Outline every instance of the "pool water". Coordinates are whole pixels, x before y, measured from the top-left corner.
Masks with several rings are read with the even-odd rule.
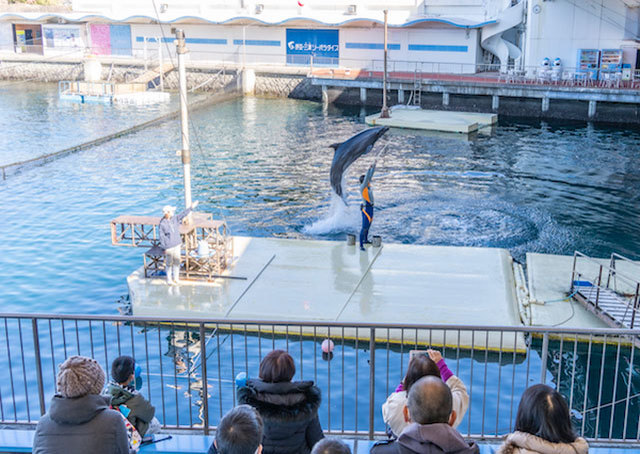
[[[591,255],[607,257],[613,250],[634,259],[640,256],[640,245],[635,239],[640,212],[640,162],[637,158],[640,132],[580,124],[553,124],[501,121],[493,135],[466,140],[392,131],[380,142],[389,144],[373,179],[377,207],[371,232],[388,242],[508,248],[516,259],[523,260],[527,251],[570,255],[577,249]],[[182,205],[181,166],[175,151],[180,148],[178,120],[167,122],[11,176],[0,182],[1,235],[4,249],[0,257],[0,299],[5,312],[33,312],[115,314],[117,299],[127,293],[125,277],[141,264],[141,250],[110,246],[109,220],[121,214],[159,215],[163,204]],[[193,194],[200,208],[228,221],[232,234],[337,240],[360,228],[356,181],[372,161],[370,156],[357,161],[346,182],[350,206],[344,210],[331,196],[328,177],[333,151],[327,145],[346,139],[363,128],[363,110],[330,107],[326,112],[316,103],[286,99],[243,98],[192,113]],[[51,152],[161,114],[140,108],[90,105],[63,105],[55,100],[55,86],[31,86],[27,88],[0,87],[0,126],[5,133],[0,140],[0,161],[34,157],[36,145]],[[539,378],[529,374],[529,368],[504,365],[496,360],[489,369],[466,380],[493,380],[502,373],[514,375],[508,385],[518,397],[522,389]],[[171,335],[155,331],[163,340],[155,357],[176,366],[176,349],[164,340]],[[500,434],[510,427],[511,412],[490,407]],[[386,387],[394,387],[404,371],[397,366],[384,387],[376,389],[376,402],[386,397]],[[364,373],[359,384],[347,383],[337,399],[365,390],[369,377]],[[586,390],[577,385],[587,397],[577,411],[592,408],[600,400],[592,387]],[[554,359],[548,362],[549,378],[566,376],[568,369]],[[345,422],[364,424],[369,414],[348,396],[359,413]],[[254,338],[246,345],[253,364],[259,359]],[[60,328],[53,328],[51,351],[59,349]],[[394,352],[391,361],[406,363],[406,352]],[[527,361],[540,362],[540,348],[534,348]],[[212,404],[219,405],[230,392],[214,394]],[[187,393],[192,411],[197,413],[196,394]],[[460,363],[461,376],[469,371],[470,357]],[[489,401],[476,393],[475,411]],[[365,353],[349,367],[366,367]],[[357,356],[361,348],[348,347],[343,355]],[[517,405],[517,398],[497,402],[491,405]],[[231,386],[232,374],[225,369],[225,386]],[[172,421],[174,408],[169,405],[165,417]],[[221,355],[229,354],[231,348],[223,342]],[[18,411],[27,410],[26,402],[17,401]],[[318,374],[323,391],[330,384]],[[0,388],[5,408],[8,390]],[[331,412],[323,406],[322,417],[329,419]],[[637,397],[632,406],[637,422]],[[309,341],[301,350],[318,346]],[[603,376],[598,368],[590,378]],[[574,362],[584,364],[580,352]],[[477,363],[484,368],[484,353]],[[334,394],[342,384],[332,384]]]
[[[0,160],[0,165],[11,164],[62,150],[127,128],[170,112],[177,109],[177,97],[174,96],[171,102],[145,106],[109,105],[98,103],[83,104],[59,99],[57,85],[38,83],[21,83],[14,81],[0,83]]]

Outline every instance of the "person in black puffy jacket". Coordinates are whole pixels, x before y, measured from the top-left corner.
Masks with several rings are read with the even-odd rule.
[[[316,443],[324,437],[318,417],[318,410],[321,400],[321,390],[311,381],[291,381],[295,373],[295,365],[292,357],[284,350],[273,350],[262,360],[259,370],[259,379],[251,379],[238,389],[238,403],[253,406],[264,420],[263,454],[309,454]]]

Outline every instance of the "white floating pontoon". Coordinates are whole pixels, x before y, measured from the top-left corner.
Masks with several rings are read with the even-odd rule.
[[[182,280],[180,287],[170,287],[162,277],[146,278],[142,267],[127,278],[134,315],[188,316],[201,315],[208,318],[249,319],[269,321],[295,320],[309,321],[417,324],[436,324],[502,326],[521,326],[515,292],[514,273],[510,254],[505,249],[387,244],[379,248],[371,247],[364,252],[343,242],[234,237],[234,262],[223,272],[224,278],[218,278],[211,282]],[[524,340],[520,334],[501,340],[499,333],[477,333],[472,341],[472,331],[418,333],[418,339],[410,339],[405,332],[390,330],[389,337],[390,342],[418,342],[422,344],[445,345],[447,335],[451,344],[457,344],[460,335],[460,345],[482,349],[524,349]]]

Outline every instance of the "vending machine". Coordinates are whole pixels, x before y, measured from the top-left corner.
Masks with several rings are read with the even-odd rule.
[[[602,76],[605,74],[614,74],[622,72],[622,58],[623,54],[622,49],[603,49],[600,53],[600,78],[602,79],[607,76]]]
[[[600,51],[597,49],[578,49],[577,70],[577,74],[584,74],[584,77],[595,81],[598,77],[598,70],[600,58]]]

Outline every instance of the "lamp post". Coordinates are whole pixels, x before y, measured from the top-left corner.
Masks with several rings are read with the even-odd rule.
[[[191,164],[189,140],[189,126],[187,104],[187,90],[185,60],[185,55],[188,51],[185,44],[185,35],[182,29],[174,29],[176,40],[178,61],[179,83],[181,122],[181,132],[182,142],[181,157],[183,166],[184,178],[185,204],[188,209],[192,204],[191,195]]]
[[[390,118],[390,113],[387,104],[387,70],[388,48],[388,10],[384,10],[384,61],[383,84],[383,103],[380,118]]]

